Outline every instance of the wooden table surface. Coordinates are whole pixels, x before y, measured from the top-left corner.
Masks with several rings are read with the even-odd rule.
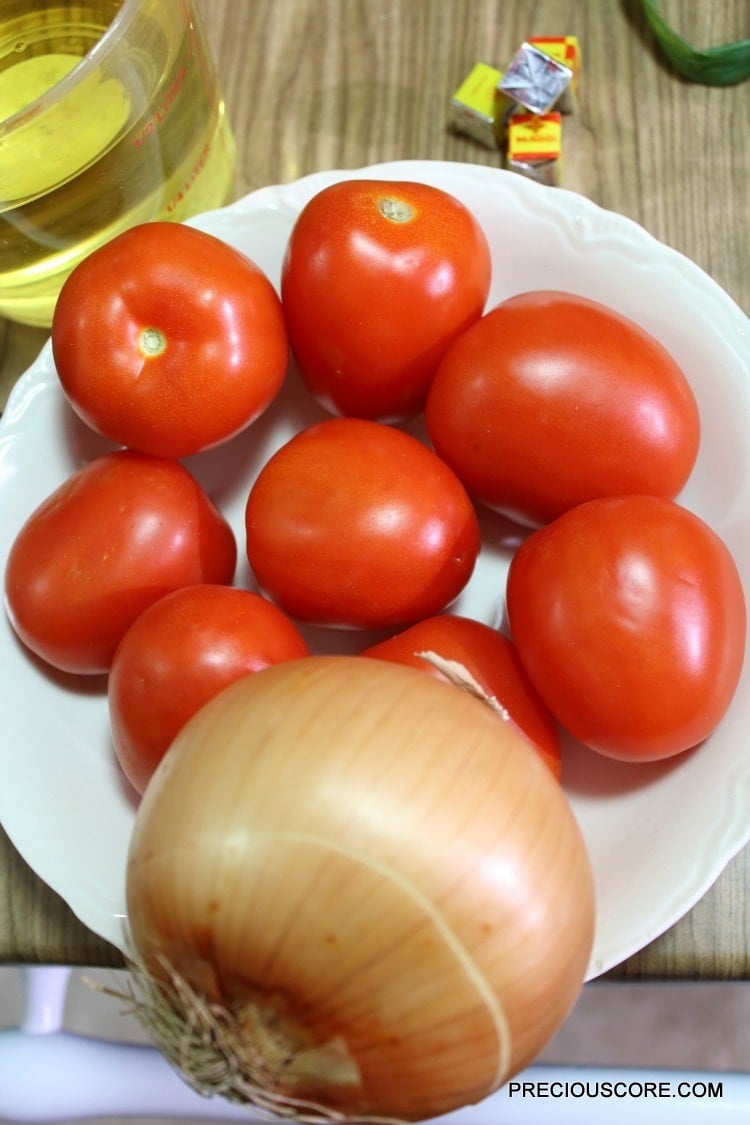
[[[678,77],[661,54],[636,0],[243,0],[202,0],[201,6],[239,144],[235,198],[266,184],[289,182],[309,172],[406,158],[441,159],[496,165],[498,156],[448,128],[449,99],[476,60],[502,67],[526,37],[542,34],[577,34],[583,58],[578,114],[565,120],[564,186],[640,223],[650,233],[694,260],[748,313],[750,301],[750,83],[723,88],[691,84]],[[709,893],[672,929],[608,975],[623,978],[748,979],[750,969],[750,848],[734,858]],[[119,953],[83,928],[65,904],[33,874],[0,830],[0,962],[42,962],[108,966],[121,964]],[[662,12],[697,47],[750,37],[749,0],[664,0]],[[18,375],[33,361],[47,333],[0,322],[0,404]]]

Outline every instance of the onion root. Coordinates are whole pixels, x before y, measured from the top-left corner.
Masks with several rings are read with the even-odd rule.
[[[400,1118],[347,1114],[305,1099],[298,1099],[275,1090],[276,1083],[305,1077],[311,1071],[320,1076],[323,1072],[330,1083],[355,1084],[360,1080],[357,1068],[340,1039],[309,1049],[289,1050],[285,1036],[277,1031],[258,1006],[251,1010],[245,1003],[241,1019],[221,1004],[211,1002],[194,989],[161,955],[158,960],[164,977],[153,977],[130,947],[126,957],[130,977],[125,991],[98,986],[101,991],[126,1003],[126,1013],[135,1017],[153,1043],[190,1087],[205,1098],[219,1096],[230,1102],[249,1105],[305,1125],[406,1125]],[[253,1034],[248,1036],[248,1020],[253,1019]]]

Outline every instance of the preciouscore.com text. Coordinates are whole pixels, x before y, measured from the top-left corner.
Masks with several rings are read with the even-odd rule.
[[[603,1080],[510,1081],[507,1086],[508,1097],[535,1098],[652,1098],[721,1098],[723,1094],[723,1081],[697,1080],[675,1082],[667,1080]]]

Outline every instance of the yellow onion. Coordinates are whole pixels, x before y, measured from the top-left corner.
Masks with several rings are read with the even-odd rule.
[[[584,842],[564,794],[536,752],[484,702],[408,667],[344,656],[312,656],[265,669],[228,687],[193,717],[178,736],[149,784],[137,814],[127,865],[128,919],[134,959],[147,990],[138,1003],[153,1037],[196,1087],[307,1120],[338,1115],[422,1120],[482,1099],[530,1062],[563,1021],[580,993],[591,949],[594,911],[591,870]]]

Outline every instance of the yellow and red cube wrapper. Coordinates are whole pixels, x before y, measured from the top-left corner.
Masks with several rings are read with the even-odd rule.
[[[451,103],[451,121],[455,128],[493,150],[503,143],[505,121],[514,104],[499,88],[502,72],[486,63],[478,61],[453,95]]]
[[[506,159],[509,168],[535,180],[555,186],[559,184],[561,176],[562,144],[562,118],[560,112],[553,111],[542,115],[522,113],[512,115],[508,121]]]
[[[553,58],[567,66],[573,73],[569,84],[555,105],[556,110],[566,113],[574,112],[578,83],[581,67],[581,52],[579,42],[576,36],[568,35],[552,37],[529,37],[528,42],[537,47]]]

